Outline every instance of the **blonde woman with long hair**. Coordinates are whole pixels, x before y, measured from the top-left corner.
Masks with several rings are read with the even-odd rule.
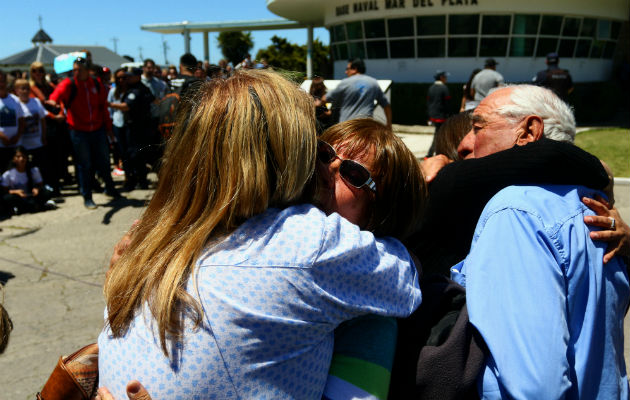
[[[408,316],[421,301],[415,268],[403,246],[394,239],[378,239],[335,213],[328,215],[311,205],[313,176],[316,160],[315,116],[310,96],[277,74],[266,71],[238,71],[233,77],[205,82],[180,115],[177,128],[167,146],[158,187],[140,222],[134,229],[130,245],[110,270],[105,286],[107,326],[99,337],[99,385],[108,387],[116,398],[124,398],[126,382],[138,378],[155,399],[196,398],[321,398],[331,360],[334,328],[344,321],[369,313],[393,316]]]

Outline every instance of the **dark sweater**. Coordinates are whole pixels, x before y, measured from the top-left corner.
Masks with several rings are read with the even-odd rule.
[[[603,189],[609,182],[608,176],[597,158],[572,144],[543,139],[524,146],[519,146],[481,158],[454,162],[444,167],[429,186],[429,198],[423,221],[418,231],[406,241],[407,247],[417,255],[421,262],[423,273],[438,273],[450,277],[450,267],[464,259],[469,251],[475,227],[485,205],[498,191],[510,185],[527,184],[566,184],[581,185],[596,189]]]

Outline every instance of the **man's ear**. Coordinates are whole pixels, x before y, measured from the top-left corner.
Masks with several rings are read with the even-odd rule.
[[[528,143],[537,141],[543,137],[544,129],[544,124],[542,118],[536,115],[530,115],[525,117],[521,123],[521,130],[517,139],[516,144],[520,146]]]

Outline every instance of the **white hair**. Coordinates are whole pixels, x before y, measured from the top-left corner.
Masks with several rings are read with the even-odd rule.
[[[511,104],[507,104],[502,106],[497,109],[497,113],[513,123],[517,123],[523,118],[529,115],[536,115],[542,118],[544,126],[544,137],[558,141],[573,142],[576,134],[576,127],[575,120],[572,108],[569,106],[550,90],[542,87],[531,85],[523,84],[521,85],[508,85],[512,90],[510,96]]]

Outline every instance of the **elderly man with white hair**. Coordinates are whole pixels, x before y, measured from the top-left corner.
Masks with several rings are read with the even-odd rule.
[[[570,185],[510,186],[497,193],[486,205],[477,224],[468,256],[452,268],[452,278],[466,287],[469,320],[482,336],[489,350],[478,385],[481,398],[553,399],[558,398],[628,398],[628,385],[623,352],[623,320],[630,296],[626,264],[618,257],[614,257],[603,267],[605,244],[590,240],[590,228],[584,224],[584,217],[594,213],[583,204],[582,199],[603,193],[582,186]],[[571,109],[549,90],[527,85],[498,89],[483,100],[473,114],[473,128],[460,144],[460,154],[467,157],[484,157],[502,150],[536,141],[544,137],[572,142],[575,132],[575,124]]]

